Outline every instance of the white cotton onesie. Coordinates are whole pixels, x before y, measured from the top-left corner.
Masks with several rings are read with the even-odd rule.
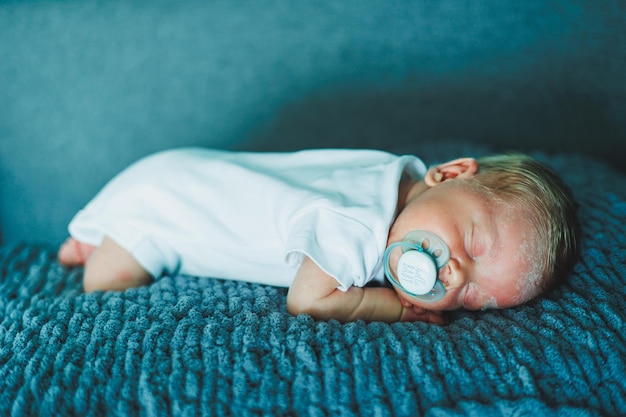
[[[373,279],[383,280],[381,265],[389,230],[395,216],[399,182],[403,172],[416,179],[423,177],[426,169],[422,161],[413,156],[399,156],[374,150],[312,150],[290,153],[243,153],[194,148],[185,148],[161,152],[138,161],[111,180],[89,204],[74,217],[69,226],[71,237],[88,244],[99,245],[104,237],[108,236],[130,252],[153,277],[178,274],[240,280],[289,287],[305,254],[337,280],[339,289],[346,290],[352,285],[363,286]]]

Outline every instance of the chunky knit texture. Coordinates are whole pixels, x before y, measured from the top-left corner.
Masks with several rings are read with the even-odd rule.
[[[428,416],[623,415],[626,411],[626,178],[597,162],[570,155],[537,155],[561,172],[578,197],[583,228],[582,256],[567,284],[535,303],[504,311],[453,313],[450,325],[443,327],[421,323],[372,324],[313,321],[309,316],[291,317],[285,310],[285,289],[212,279],[166,278],[152,285],[123,292],[84,294],[81,289],[81,269],[67,270],[55,261],[55,248],[32,243],[0,248],[0,415],[32,415],[199,416],[335,416]],[[450,148],[417,150],[429,160],[453,156]],[[460,146],[478,155],[486,150]]]

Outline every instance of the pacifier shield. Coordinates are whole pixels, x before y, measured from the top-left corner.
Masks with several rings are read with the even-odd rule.
[[[446,292],[444,285],[438,278],[438,271],[450,260],[450,251],[444,241],[432,232],[417,230],[407,234],[402,241],[396,242],[389,245],[384,254],[383,261],[385,275],[393,286],[410,297],[423,302],[436,302],[441,300]],[[394,269],[391,264],[392,260],[397,263]]]
[[[435,234],[431,232],[421,230],[417,230],[408,233],[404,238],[404,241],[416,244],[433,257],[436,263],[438,269],[444,266],[450,260],[450,250],[443,240]]]

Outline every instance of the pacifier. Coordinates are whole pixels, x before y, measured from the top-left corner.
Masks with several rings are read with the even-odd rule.
[[[438,271],[450,260],[450,253],[449,249],[443,240],[433,233],[421,230],[416,230],[407,234],[402,241],[393,243],[386,249],[383,260],[385,275],[393,286],[414,299],[424,302],[433,302],[440,301],[444,296],[446,291],[444,285],[438,278]],[[397,262],[394,275],[390,266],[390,261],[395,262],[397,258]]]

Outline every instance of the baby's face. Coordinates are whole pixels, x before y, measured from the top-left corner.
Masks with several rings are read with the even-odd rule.
[[[489,308],[507,308],[523,303],[536,295],[541,274],[535,261],[538,251],[534,244],[530,224],[523,211],[502,203],[496,203],[464,184],[462,180],[451,180],[427,189],[409,200],[391,227],[388,244],[402,240],[407,233],[414,230],[426,230],[434,233],[443,239],[450,249],[450,260],[439,272],[439,278],[446,288],[446,294],[441,301],[434,303],[424,303],[407,296],[398,290],[400,296],[416,306],[431,310],[451,310],[462,308],[473,310]]]

